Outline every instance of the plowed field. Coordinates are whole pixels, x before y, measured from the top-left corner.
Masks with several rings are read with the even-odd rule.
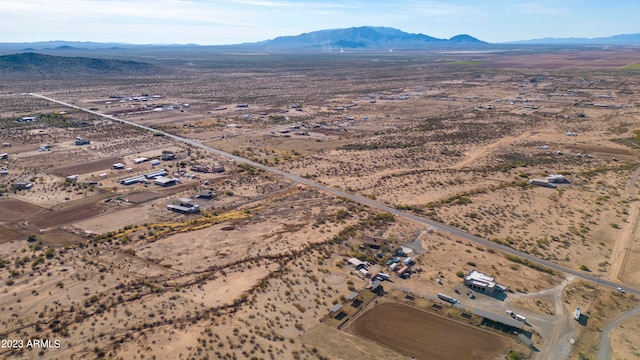
[[[356,319],[349,330],[358,335],[418,359],[440,360],[469,359],[491,359],[508,352],[508,341],[501,336],[476,328],[455,322],[445,318],[398,303],[389,302],[381,304],[369,310]]]

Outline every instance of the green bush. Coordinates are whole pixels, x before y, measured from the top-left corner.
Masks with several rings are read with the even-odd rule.
[[[588,266],[587,266],[583,264],[584,265],[580,265],[579,268],[581,270],[586,272],[590,272],[591,271]]]
[[[523,359],[523,355],[518,352],[517,352],[513,350],[509,350],[508,357],[509,360],[521,360]]]

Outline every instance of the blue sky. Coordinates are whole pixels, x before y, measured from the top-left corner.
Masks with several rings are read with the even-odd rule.
[[[391,0],[317,0],[241,0],[235,1],[209,0],[0,0],[0,42],[24,42],[54,40],[117,42],[148,44],[192,43],[206,45],[230,44],[259,41],[286,35],[295,35],[316,30],[368,25],[393,27],[411,33],[420,33],[440,38],[449,38],[458,34],[468,34],[489,42],[500,42],[547,37],[597,37],[640,32],[640,1],[634,0],[605,1],[601,0]]]

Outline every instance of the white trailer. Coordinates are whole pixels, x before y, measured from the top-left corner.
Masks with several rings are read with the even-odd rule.
[[[391,275],[387,273],[383,273],[381,272],[377,274],[377,277],[383,280],[390,280],[391,276]]]

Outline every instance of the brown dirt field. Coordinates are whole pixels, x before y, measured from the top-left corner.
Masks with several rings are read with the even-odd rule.
[[[309,346],[317,348],[323,354],[327,355],[331,359],[391,359],[398,360],[409,359],[411,358],[378,344],[372,343],[366,339],[347,333],[325,323],[321,323],[306,331],[303,337],[303,342]]]
[[[628,149],[624,148],[616,148],[600,146],[592,145],[580,144],[575,145],[575,150],[585,153],[593,153],[591,154],[599,153],[604,154],[623,155],[632,155],[632,151]]]
[[[47,211],[42,212],[30,220],[30,224],[39,228],[44,229],[50,227],[62,225],[96,216],[103,212],[105,209],[100,201],[114,195],[110,193],[104,193],[61,205],[60,207],[56,206]]]
[[[356,319],[349,329],[356,334],[387,346],[402,353],[408,354],[420,359],[489,359],[508,352],[508,342],[499,336],[465,325],[398,303],[383,303],[369,310]]]
[[[39,233],[38,238],[48,245],[55,247],[62,247],[79,243],[86,241],[81,237],[72,233],[59,229],[54,229],[40,234]]]
[[[3,243],[11,241],[22,238],[24,235],[14,230],[10,229],[6,227],[0,226],[0,243]]]
[[[109,169],[111,168],[113,164],[119,161],[117,157],[110,157],[110,158],[93,161],[56,168],[51,171],[51,173],[66,177],[67,176],[78,174],[83,174]]]
[[[6,199],[6,198],[0,201],[0,221],[17,221],[23,218],[31,216],[43,209],[38,206],[12,198]]]
[[[156,199],[161,197],[165,195],[163,195],[155,192],[148,191],[150,192],[142,192],[129,195],[126,196],[126,200],[133,203],[137,204],[142,203]]]

